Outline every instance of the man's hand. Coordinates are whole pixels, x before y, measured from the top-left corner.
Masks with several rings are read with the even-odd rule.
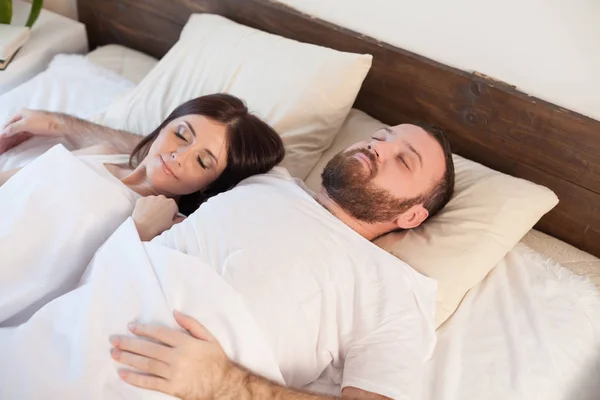
[[[120,377],[128,383],[143,388],[162,392],[184,400],[223,400],[227,399],[250,400],[256,399],[271,400],[331,400],[337,398],[288,389],[250,372],[230,361],[218,342],[205,327],[191,317],[175,312],[175,319],[188,333],[157,326],[136,324],[130,327],[131,332],[140,337],[115,336],[110,340],[114,347],[111,354],[116,361],[131,366],[141,372],[120,370]],[[343,390],[342,399],[355,400],[391,400],[386,397],[354,388],[348,387]]]
[[[193,319],[175,311],[175,318],[179,325],[185,329],[187,333],[156,326],[137,324],[131,325],[130,329],[135,335],[160,342],[160,345],[143,339],[124,336],[115,336],[111,341],[114,347],[111,354],[116,361],[135,368],[141,372],[120,370],[120,377],[125,381],[136,386],[165,393],[186,400],[200,400],[217,398],[218,391],[222,388],[226,377],[234,365],[228,358],[217,341],[203,326]]]
[[[0,154],[1,154],[22,143],[34,136],[56,137],[61,135],[61,125],[60,114],[41,111],[29,110],[24,109],[10,119],[4,126],[0,135]]]

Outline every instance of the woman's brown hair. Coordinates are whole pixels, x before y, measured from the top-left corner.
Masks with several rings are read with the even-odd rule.
[[[227,166],[221,175],[212,183],[200,191],[181,197],[179,201],[179,209],[184,215],[188,215],[195,211],[203,202],[216,195],[232,188],[245,178],[258,174],[265,173],[281,162],[285,154],[283,143],[277,132],[270,126],[259,118],[249,112],[243,101],[232,95],[220,93],[198,97],[188,101],[175,108],[167,118],[152,132],[137,145],[130,155],[130,166],[135,167],[146,157],[151,146],[160,133],[162,129],[175,119],[188,115],[200,115],[226,125],[227,157]]]

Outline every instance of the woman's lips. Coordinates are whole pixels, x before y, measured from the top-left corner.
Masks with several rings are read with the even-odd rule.
[[[165,173],[177,179],[178,179],[176,175],[173,172],[168,166],[163,159],[162,156],[159,156],[160,161],[163,169]]]

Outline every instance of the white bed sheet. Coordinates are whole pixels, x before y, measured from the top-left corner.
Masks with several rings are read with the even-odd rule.
[[[455,314],[438,331],[438,342],[433,356],[428,365],[429,375],[426,385],[426,400],[517,400],[521,399],[566,400],[599,399],[600,388],[600,294],[589,279],[574,274],[550,259],[544,257],[520,242],[502,261],[481,284],[470,291]]]

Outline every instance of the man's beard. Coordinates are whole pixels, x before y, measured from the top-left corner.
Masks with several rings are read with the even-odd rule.
[[[421,202],[420,197],[411,199],[401,199],[394,196],[386,190],[376,186],[373,180],[377,174],[378,169],[376,157],[369,151],[365,149],[358,149],[338,154],[328,162],[322,174],[322,184],[328,195],[336,204],[356,219],[368,223],[392,222],[400,215],[416,204]],[[364,154],[370,161],[371,170],[369,171],[355,155],[360,153]]]

